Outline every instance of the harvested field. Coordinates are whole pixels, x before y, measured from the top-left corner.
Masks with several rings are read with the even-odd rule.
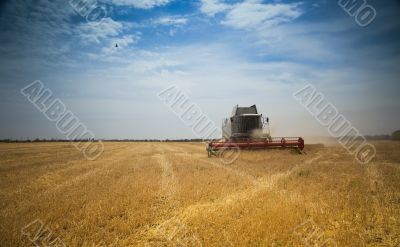
[[[204,145],[200,143],[105,143],[105,152],[97,161],[87,161],[80,152],[68,143],[36,143],[0,144],[0,246],[24,246],[43,245],[56,239],[68,246],[324,246],[388,246],[400,246],[400,142],[376,141],[377,155],[373,162],[364,166],[359,164],[340,146],[306,145],[306,155],[300,155],[290,150],[243,151],[237,161],[230,165],[225,165],[217,158],[207,158]],[[38,233],[34,243],[30,242],[42,224],[51,232],[50,237],[43,233]]]

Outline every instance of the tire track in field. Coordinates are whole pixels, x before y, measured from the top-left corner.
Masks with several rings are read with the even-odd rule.
[[[70,222],[74,222],[74,227],[69,229],[69,236],[76,236],[76,241],[71,245],[81,245],[81,241],[87,241],[87,243],[97,243],[98,238],[91,236],[86,237],[81,233],[87,231],[87,227],[95,230],[99,228],[110,230],[108,240],[100,245],[105,246],[130,246],[141,238],[138,235],[146,224],[153,225],[157,217],[157,213],[159,197],[159,181],[161,181],[161,170],[159,166],[152,157],[152,154],[147,150],[154,150],[149,144],[140,145],[140,152],[131,149],[123,155],[127,158],[111,167],[105,169],[109,171],[102,171],[93,179],[89,183],[85,188],[90,188],[85,195],[87,199],[83,208],[77,208],[72,215]],[[93,224],[85,219],[96,218],[96,224]],[[96,180],[102,180],[102,185],[96,185]],[[123,235],[117,230],[112,229],[122,229]],[[82,218],[76,215],[88,215]]]
[[[169,204],[174,208],[175,208],[177,203],[175,199],[175,195],[177,190],[177,182],[176,177],[173,171],[172,164],[168,161],[164,152],[160,154],[153,155],[157,162],[160,166],[162,171],[161,180],[161,197]]]
[[[373,206],[375,216],[374,223],[378,224],[382,224],[384,220],[381,204],[380,204],[378,196],[377,196],[380,185],[381,187],[379,173],[377,167],[375,163],[372,163],[367,166],[367,171],[369,182],[369,187],[371,195],[372,201],[372,208]]]
[[[202,156],[196,152],[195,154],[186,152],[187,151],[183,151],[178,155],[185,156],[195,156],[195,155],[199,157],[197,160],[205,164],[208,164],[213,166],[224,170],[232,174],[246,179],[250,181],[255,185],[256,185],[261,181],[256,176],[249,174],[238,169],[235,169],[229,166],[222,163],[215,159],[210,159],[208,158],[206,159]],[[304,161],[296,166],[292,167],[292,169],[296,168],[296,169],[300,166],[304,164],[309,165],[313,163],[314,161],[318,160],[323,157],[322,156],[318,151],[313,157],[309,159]],[[194,151],[201,151],[200,147],[198,146],[189,146],[188,149],[190,149]],[[174,143],[174,144],[179,147],[175,147],[180,150],[182,150],[182,145],[184,144],[178,143]]]
[[[309,165],[323,157],[318,151],[314,157],[304,161],[301,163],[293,167],[289,171],[274,174],[268,177],[264,177],[258,178],[245,172],[230,167],[219,162],[214,160],[210,161],[199,158],[198,161],[207,164],[211,165],[217,168],[222,169],[232,174],[246,179],[252,182],[253,186],[264,188],[262,187],[271,188],[275,182],[281,178],[287,177],[294,171],[299,167],[304,164]],[[181,155],[188,156],[194,156],[186,152],[182,152]],[[199,149],[196,147],[190,147],[193,149]],[[180,149],[182,148],[177,147]]]
[[[191,236],[191,246],[202,246],[201,242],[194,231],[193,233],[183,222],[190,222],[190,219],[195,216],[218,212],[226,208],[251,199],[257,196],[261,192],[266,191],[271,191],[275,189],[278,181],[283,178],[289,177],[297,168],[303,164],[311,164],[322,157],[322,155],[316,154],[316,156],[297,165],[285,172],[277,173],[267,177],[263,177],[258,179],[248,174],[238,170],[216,162],[208,161],[199,159],[200,162],[217,167],[238,176],[248,179],[255,185],[249,189],[246,189],[239,192],[230,194],[213,202],[193,204],[183,209],[181,212],[166,220],[161,222],[154,227],[147,229],[145,235],[152,236],[151,238],[158,235],[160,231],[159,228],[167,228],[162,232],[174,232],[174,225],[178,222],[185,227],[186,235]],[[290,200],[300,200],[298,196],[293,194],[288,195]],[[185,155],[189,155],[185,151]],[[190,234],[186,234],[189,230]],[[170,222],[176,222],[173,224]]]
[[[148,227],[141,233],[144,246],[202,246],[200,240],[192,230],[176,213],[179,206],[179,202],[176,196],[178,188],[178,183],[173,168],[173,164],[168,159],[165,153],[165,150],[175,152],[181,152],[180,147],[163,147],[164,149],[160,153],[153,155],[162,170],[160,194],[160,198],[163,203],[167,205],[167,212],[163,213],[171,216],[171,212],[173,216],[163,220],[154,226]]]
[[[322,157],[322,155],[316,154],[316,156],[297,165],[293,167],[289,170],[285,172],[276,173],[267,177],[255,178],[252,176],[245,173],[218,163],[201,160],[201,161],[215,166],[219,168],[225,167],[224,169],[234,174],[251,180],[254,185],[252,188],[244,190],[240,192],[231,194],[216,201],[209,203],[204,203],[196,204],[189,206],[182,212],[181,216],[183,219],[187,219],[196,215],[202,214],[203,211],[208,212],[215,212],[221,209],[221,208],[225,208],[240,202],[246,201],[256,196],[261,192],[266,191],[271,191],[276,189],[277,182],[281,179],[287,178],[294,172],[303,164],[311,164]],[[296,199],[297,195],[288,196],[292,199]]]
[[[202,159],[198,159],[200,162],[211,165],[218,168],[222,169],[232,174],[246,179],[250,181],[256,186],[263,186],[263,183],[269,184],[270,183],[266,177],[257,178],[253,175],[251,175],[245,172],[232,168],[217,161],[211,160],[212,161]],[[309,165],[323,157],[320,153],[316,153],[314,157],[304,161],[301,163],[293,167],[289,170],[286,172],[282,172],[277,174],[286,174],[286,177],[287,176],[299,167],[304,164]],[[274,174],[270,176],[274,176],[276,174]]]

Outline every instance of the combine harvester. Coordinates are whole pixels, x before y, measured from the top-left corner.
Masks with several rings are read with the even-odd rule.
[[[298,150],[301,154],[304,147],[304,140],[300,137],[271,137],[269,129],[269,118],[264,118],[261,113],[259,115],[255,105],[248,107],[240,107],[237,105],[233,108],[232,117],[223,120],[222,129],[222,140],[209,142],[206,149],[209,157],[218,155],[220,151],[228,149],[259,149],[282,148],[292,148]]]

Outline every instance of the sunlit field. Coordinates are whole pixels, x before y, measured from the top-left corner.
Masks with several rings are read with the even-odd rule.
[[[105,143],[105,152],[97,161],[88,161],[70,143],[36,143],[0,144],[0,246],[26,246],[63,244],[67,246],[400,246],[400,142],[386,141],[375,141],[377,156],[369,165],[361,165],[340,146],[306,145],[306,154],[299,154],[292,150],[274,150],[242,151],[238,160],[227,166],[217,158],[208,158],[203,143]]]

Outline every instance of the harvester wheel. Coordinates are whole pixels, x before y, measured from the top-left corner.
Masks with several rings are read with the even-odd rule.
[[[217,156],[218,155],[218,151],[213,149],[210,147],[209,147],[205,150],[207,150],[208,157],[211,158],[213,156]]]

